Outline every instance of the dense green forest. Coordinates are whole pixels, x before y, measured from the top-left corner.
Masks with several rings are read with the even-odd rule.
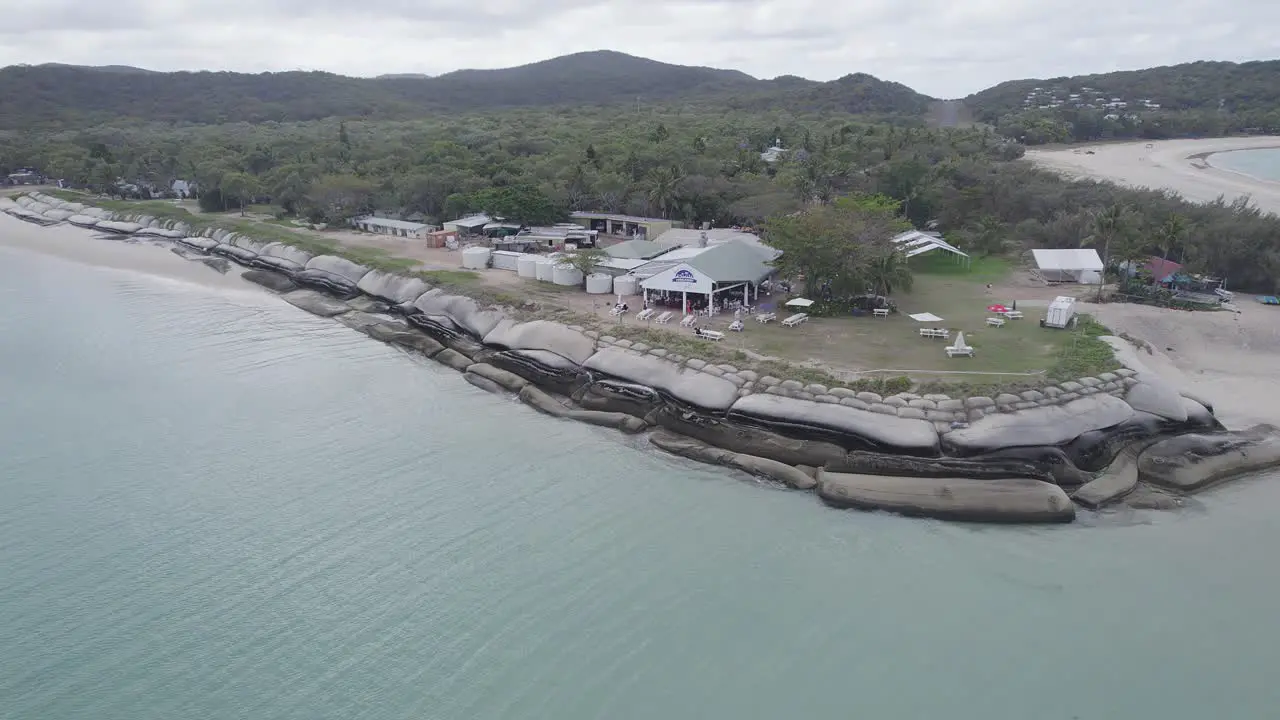
[[[1123,189],[1100,183],[1067,181],[1020,161],[1022,147],[985,128],[943,129],[878,123],[843,114],[674,109],[655,111],[583,106],[571,113],[526,109],[405,121],[326,121],[177,127],[123,123],[83,130],[0,132],[0,170],[30,165],[78,186],[119,194],[118,178],[166,189],[175,177],[198,182],[202,205],[215,211],[251,202],[267,202],[314,221],[340,222],[353,214],[375,210],[445,220],[476,210],[490,210],[531,222],[549,222],[574,209],[666,216],[681,221],[755,225],[805,209],[826,207],[842,196],[883,194],[900,202],[900,216],[918,228],[935,227],[973,254],[1018,253],[1026,248],[1094,245],[1116,260],[1155,254],[1186,262],[1194,269],[1228,278],[1235,288],[1272,291],[1280,274],[1280,219],[1244,205],[1193,204],[1159,193]],[[777,137],[790,150],[779,163],[767,164],[759,155]]]
[[[761,81],[737,71],[673,65],[606,50],[570,55],[520,67],[496,70],[462,70],[432,78],[397,76],[355,78],[319,72],[293,72],[246,74],[224,72],[158,73],[129,68],[91,68],[62,65],[17,66],[0,69],[0,128],[85,127],[126,118],[177,124],[217,124],[241,122],[292,122],[330,118],[378,120],[410,119],[433,113],[457,113],[507,108],[560,106],[569,114],[584,106],[679,104],[747,110],[786,107],[793,110],[921,116],[932,100],[904,86],[857,73],[825,84],[790,76]]]
[[[1239,133],[1280,133],[1280,61],[1242,63],[1200,62],[1141,70],[1061,78],[1020,80],[1002,83],[965,99],[979,121],[995,126],[1001,134],[1028,144],[1063,142],[1086,142],[1118,138],[1160,139],[1178,137],[1205,137]]]

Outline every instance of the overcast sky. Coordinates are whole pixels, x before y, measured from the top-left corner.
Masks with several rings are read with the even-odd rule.
[[[584,50],[611,49],[673,63],[731,68],[767,78],[788,73],[822,81],[859,71],[906,84],[934,97],[959,97],[1004,80],[1102,72],[1206,59],[1247,60],[1280,58],[1280,2],[1271,0],[752,0],[199,0],[0,0],[0,66],[23,63],[124,64],[159,70],[227,70],[249,72],[316,69],[363,77],[386,73],[440,73],[455,69],[508,67]]]

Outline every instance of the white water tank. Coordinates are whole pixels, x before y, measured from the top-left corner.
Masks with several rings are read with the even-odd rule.
[[[613,285],[613,290],[614,294],[624,296],[630,296],[639,294],[639,281],[635,276],[625,275],[614,278]]]
[[[537,275],[537,265],[539,257],[532,254],[522,254],[517,261],[517,273],[520,278],[536,279]]]
[[[613,287],[613,277],[607,274],[599,273],[595,273],[585,277],[586,292],[590,294],[611,294]]]
[[[461,254],[462,258],[462,267],[475,270],[487,268],[491,254],[491,250],[487,248],[475,247],[463,249]]]
[[[567,263],[559,263],[553,267],[553,273],[552,282],[557,285],[566,286],[582,286],[584,278],[583,273],[578,269]]]
[[[557,260],[549,257],[542,257],[537,261],[536,270],[536,279],[549,282],[553,281],[554,270]]]
[[[493,251],[492,256],[492,268],[513,271],[518,271],[518,263],[523,254],[517,252],[507,251]]]

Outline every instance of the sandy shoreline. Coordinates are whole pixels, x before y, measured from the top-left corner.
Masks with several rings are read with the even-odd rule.
[[[1211,202],[1222,196],[1229,201],[1247,195],[1258,207],[1269,212],[1280,213],[1280,184],[1212,165],[1213,154],[1254,149],[1280,148],[1280,136],[1254,137],[1169,140],[1164,141],[1103,144],[1051,150],[1028,150],[1026,158],[1040,166],[1073,178],[1104,180],[1127,186],[1173,191],[1187,199],[1198,202]]]
[[[159,240],[98,238],[99,233],[65,224],[43,227],[31,224],[0,212],[0,246],[39,253],[84,265],[132,272],[222,291],[235,291],[267,298],[266,293],[256,286],[242,280],[239,276],[242,269],[234,265],[226,275],[202,263],[184,259],[170,250],[173,244]]]

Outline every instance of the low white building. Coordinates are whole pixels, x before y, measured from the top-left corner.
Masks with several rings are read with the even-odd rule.
[[[1068,283],[1097,284],[1102,282],[1103,263],[1096,250],[1090,249],[1033,249],[1032,254],[1041,278],[1050,283]]]
[[[370,216],[354,218],[351,224],[358,229],[367,232],[406,238],[421,239],[432,230],[431,226],[425,224]]]

